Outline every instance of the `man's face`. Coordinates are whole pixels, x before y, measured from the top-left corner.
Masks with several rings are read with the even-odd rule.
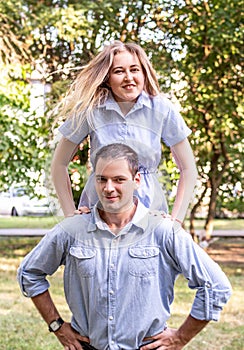
[[[112,213],[121,213],[126,211],[132,207],[133,203],[133,193],[140,183],[140,174],[136,174],[133,180],[132,174],[129,168],[127,160],[121,159],[111,160],[99,158],[96,167],[95,172],[96,190],[104,211]]]

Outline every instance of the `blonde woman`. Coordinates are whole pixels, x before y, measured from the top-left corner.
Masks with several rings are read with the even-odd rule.
[[[162,141],[170,148],[180,172],[180,178],[171,217],[182,224],[194,189],[197,176],[196,166],[191,147],[187,138],[192,133],[175,107],[160,91],[155,72],[144,50],[138,45],[134,43],[124,43],[116,41],[107,46],[83,68],[71,86],[64,101],[61,113],[66,119],[64,123],[59,129],[62,137],[55,150],[51,168],[54,185],[63,211],[65,216],[71,216],[79,212],[75,207],[67,168],[82,141],[90,136],[90,151],[91,163],[93,163],[96,152],[105,145],[118,142],[127,144],[135,150],[139,156],[141,176],[142,180],[136,194],[145,206],[153,210],[161,210],[167,213],[168,209],[166,200],[157,175],[157,168],[161,159]],[[84,212],[85,208],[90,208],[96,203],[97,198],[94,186],[94,174],[92,173],[82,193],[79,206],[80,212]]]

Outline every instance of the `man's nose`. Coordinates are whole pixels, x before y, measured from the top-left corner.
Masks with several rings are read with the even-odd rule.
[[[114,190],[113,181],[111,180],[107,180],[104,188],[105,191],[110,192]]]

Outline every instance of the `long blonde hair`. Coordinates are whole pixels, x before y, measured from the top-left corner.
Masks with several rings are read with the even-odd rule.
[[[144,50],[138,45],[134,43],[123,43],[119,41],[113,41],[110,45],[106,45],[103,50],[99,53],[90,61],[88,65],[84,66],[82,70],[72,84],[65,97],[62,104],[62,108],[60,112],[63,119],[67,119],[71,118],[75,126],[75,130],[81,127],[85,119],[91,120],[93,110],[105,101],[110,90],[109,86],[106,84],[109,77],[109,72],[113,62],[114,56],[118,53],[125,50],[137,56],[142,66],[145,79],[144,89],[146,93],[151,96],[155,96],[159,94],[159,86],[156,74]]]

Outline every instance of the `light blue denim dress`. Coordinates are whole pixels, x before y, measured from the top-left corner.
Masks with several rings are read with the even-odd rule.
[[[74,132],[74,127],[71,120],[67,120],[59,129],[62,135],[73,143],[80,144],[89,134],[90,138],[90,151],[91,163],[93,163],[96,152],[102,147],[108,144],[115,143],[123,143],[133,148],[137,153],[139,157],[141,177],[141,186],[134,195],[137,195],[145,206],[153,210],[161,210],[168,211],[167,202],[161,185],[158,180],[157,168],[161,159],[162,151],[162,141],[169,147],[170,147],[182,141],[190,135],[191,131],[188,127],[177,109],[168,98],[162,95],[151,97],[143,91],[136,103],[126,116],[123,115],[118,104],[110,93],[106,101],[96,109],[93,114],[92,121],[85,121],[79,129]],[[94,180],[94,174],[92,173],[87,182],[81,196],[79,206],[86,206],[90,208],[94,206],[98,199],[95,191]]]

